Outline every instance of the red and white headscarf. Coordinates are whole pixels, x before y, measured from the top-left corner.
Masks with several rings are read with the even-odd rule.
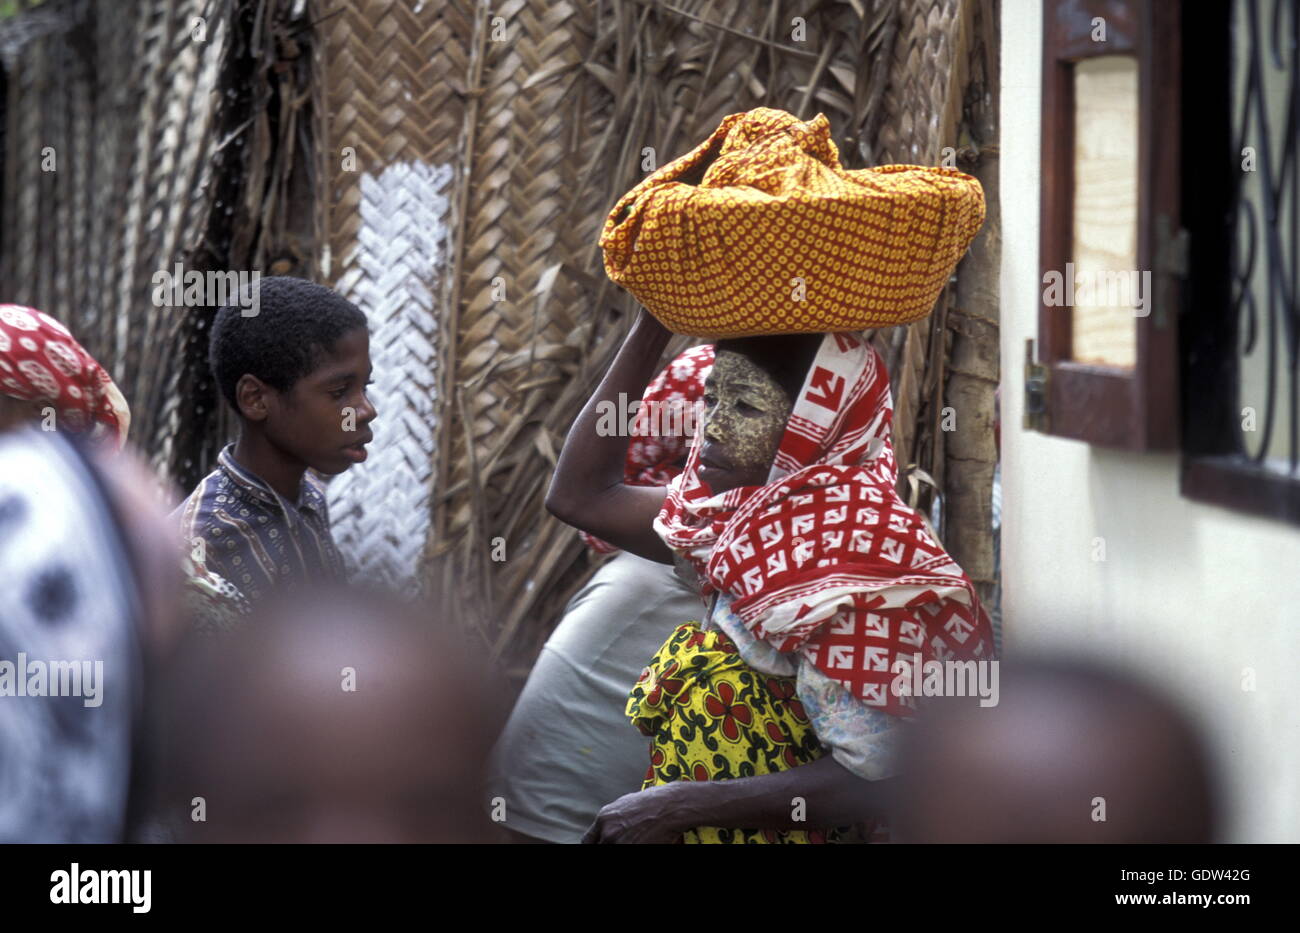
[[[899,716],[915,710],[914,699],[891,692],[896,660],[993,659],[992,628],[970,580],[927,531],[921,516],[896,494],[897,468],[890,440],[892,404],[886,367],[874,349],[859,333],[826,334],[792,412],[766,485],[742,487],[715,496],[698,475],[699,446],[692,449],[684,471],[674,483],[654,526],[665,542],[694,566],[709,593],[717,591],[732,595],[731,609],[751,632],[783,652],[801,651],[826,675],[843,683],[856,699]]]
[[[39,310],[0,303],[0,393],[16,399],[46,404],[54,410],[56,425],[70,433],[89,434],[91,440],[115,451],[121,448],[129,429],[130,415],[125,400],[107,372],[73,337],[63,325]]]
[[[705,381],[714,363],[714,346],[707,344],[688,349],[674,358],[648,386],[643,395],[642,415],[632,420],[629,430],[630,438],[625,461],[625,484],[641,486],[667,486],[683,469],[682,464],[693,441],[682,432],[658,433],[661,423],[646,416],[645,403],[679,404],[684,408],[696,405],[703,398]],[[584,532],[579,532],[585,543],[598,553],[613,553],[619,549]]]

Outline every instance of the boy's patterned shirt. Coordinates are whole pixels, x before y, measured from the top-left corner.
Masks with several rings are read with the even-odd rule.
[[[202,539],[205,565],[235,585],[248,600],[257,600],[273,588],[344,579],[345,573],[342,559],[331,535],[323,483],[309,470],[304,475],[296,504],[288,501],[258,477],[234,462],[232,443],[220,452],[217,469],[204,478],[174,514],[179,520],[185,548],[192,551]]]

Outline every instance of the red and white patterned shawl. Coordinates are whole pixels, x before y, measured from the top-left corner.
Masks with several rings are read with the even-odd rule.
[[[970,580],[927,531],[921,518],[896,492],[897,468],[890,440],[892,408],[887,372],[878,354],[859,333],[826,334],[795,404],[766,485],[736,488],[715,497],[698,475],[699,446],[692,447],[684,472],[673,483],[654,527],[666,543],[696,567],[707,594],[722,591],[734,597],[731,608],[750,631],[783,652],[801,651],[826,675],[841,682],[855,698],[899,716],[915,711],[914,699],[891,692],[896,660],[992,659],[993,631]]]

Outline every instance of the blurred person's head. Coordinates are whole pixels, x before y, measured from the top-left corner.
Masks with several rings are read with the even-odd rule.
[[[156,480],[131,454],[108,456],[103,449],[71,444],[64,434],[23,427],[0,432],[0,576],[7,592],[0,604],[0,842],[121,842],[133,828],[139,769],[131,758],[140,745],[142,696],[148,685],[148,665],[165,655],[176,631],[178,575],[161,510],[148,493]]]
[[[197,641],[184,648],[165,691],[158,758],[162,770],[160,806],[174,812],[185,809],[185,839],[198,842],[465,842],[494,840],[482,791],[483,765],[497,730],[495,679],[446,625],[445,615],[415,612],[387,596],[330,587],[306,596],[281,595],[258,609],[246,628],[214,640]]]
[[[1096,666],[1067,661],[1040,661],[1003,667],[999,704],[990,708],[952,698],[931,704],[910,728],[900,756],[899,810],[895,827],[899,841],[967,843],[1202,843],[1214,841],[1217,809],[1210,760],[1192,721],[1177,705],[1156,690],[1128,676]]]

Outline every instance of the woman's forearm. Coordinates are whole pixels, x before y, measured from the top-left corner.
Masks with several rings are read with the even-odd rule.
[[[589,512],[602,493],[623,483],[628,438],[618,431],[598,431],[602,415],[612,405],[617,413],[616,424],[624,423],[622,408],[629,399],[639,401],[653,375],[672,333],[642,310],[610,368],[572,426],[559,457],[546,502],[547,509],[563,519],[580,511]]]
[[[624,431],[601,425],[602,417],[621,427],[625,423],[619,408],[632,398],[639,403],[672,334],[642,309],[608,372],[577,418],[566,439],[544,504],[547,510],[562,521],[643,558],[664,563],[672,563],[672,553],[654,531],[653,521],[662,508],[667,491],[662,487],[643,487],[625,484],[624,468],[629,440]]]
[[[782,830],[830,828],[886,816],[895,778],[869,781],[852,774],[828,754],[812,763],[772,774],[730,780],[676,783],[668,818],[681,830],[702,826]]]

